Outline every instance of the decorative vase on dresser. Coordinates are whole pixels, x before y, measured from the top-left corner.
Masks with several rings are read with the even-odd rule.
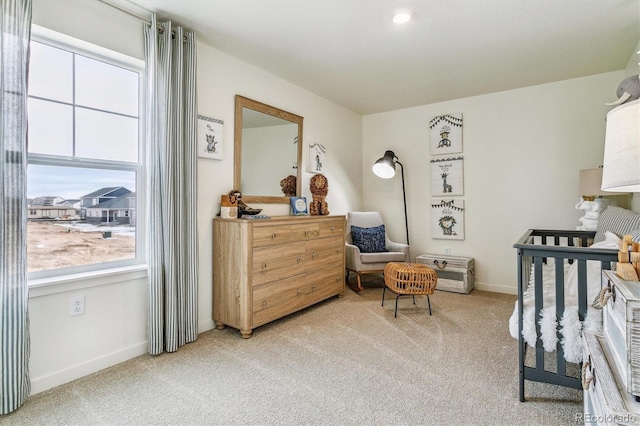
[[[283,216],[266,219],[227,219],[217,218],[213,220],[213,317],[218,329],[228,326],[238,329],[243,338],[249,338],[255,328],[305,308],[336,295],[342,295],[345,288],[345,265],[344,254],[345,216]]]

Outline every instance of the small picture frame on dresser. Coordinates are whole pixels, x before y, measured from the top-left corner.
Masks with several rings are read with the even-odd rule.
[[[308,215],[308,208],[307,204],[306,197],[290,197],[291,209],[291,214],[295,216]]]

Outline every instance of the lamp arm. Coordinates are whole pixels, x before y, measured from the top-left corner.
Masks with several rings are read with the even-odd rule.
[[[406,235],[407,245],[411,245],[409,243],[409,235],[408,222],[407,207],[406,196],[405,185],[404,172],[402,163],[398,161],[397,157],[394,158],[395,163],[399,164],[401,168],[402,187],[403,191],[404,210],[405,218],[405,223]]]

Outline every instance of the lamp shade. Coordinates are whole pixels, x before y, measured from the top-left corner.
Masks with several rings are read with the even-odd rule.
[[[395,154],[391,151],[387,150],[384,155],[384,156],[377,160],[372,167],[372,171],[379,177],[386,179],[392,178],[395,174],[396,169],[395,166]]]
[[[640,100],[635,100],[621,105],[611,110],[607,115],[602,183],[601,187],[602,191],[621,192],[640,192]]]
[[[601,190],[603,168],[595,168],[591,169],[579,170],[579,195],[588,197],[593,196],[600,196],[623,195],[621,194],[613,194]]]

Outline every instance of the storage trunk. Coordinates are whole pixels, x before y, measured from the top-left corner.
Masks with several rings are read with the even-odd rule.
[[[441,290],[467,294],[471,292],[475,286],[474,259],[467,257],[429,254],[424,254],[415,258],[417,263],[425,264],[436,271],[438,278],[436,289]]]

